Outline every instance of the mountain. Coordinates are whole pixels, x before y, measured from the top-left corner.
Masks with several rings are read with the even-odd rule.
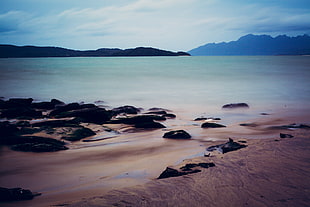
[[[268,35],[257,35],[249,34],[240,38],[236,41],[217,43],[210,43],[188,51],[191,55],[198,56],[204,56],[227,55],[310,55],[310,36],[306,35],[293,37],[289,37],[285,35],[281,35],[274,38]]]
[[[189,54],[185,52],[174,52],[162,50],[154,48],[146,47],[139,47],[132,49],[126,49],[124,50],[115,48],[113,49],[107,48],[103,48],[95,50],[88,50],[84,51],[67,49],[58,47],[48,47],[26,46],[2,45],[0,45],[0,58],[9,58],[32,57],[102,57],[125,56],[189,56]]]

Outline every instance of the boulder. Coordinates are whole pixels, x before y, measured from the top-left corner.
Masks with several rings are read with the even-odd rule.
[[[204,128],[220,128],[225,127],[227,126],[215,123],[206,122],[202,124],[201,127]]]
[[[112,114],[111,111],[108,111],[103,108],[96,107],[93,107],[89,108],[85,108],[74,110],[64,112],[60,113],[55,117],[59,118],[70,117],[74,117],[79,118],[81,122],[89,123],[102,124],[108,121],[112,118]]]
[[[70,103],[70,104],[58,107],[58,108],[52,111],[51,111],[49,115],[53,117],[54,116],[61,114],[61,113],[73,110],[76,110],[81,108],[80,104],[76,103]]]
[[[218,151],[224,154],[225,153],[232,151],[238,150],[239,149],[244,148],[247,146],[233,141],[233,139],[229,138],[229,141],[224,144],[217,145],[208,147],[206,150],[210,152],[213,151],[217,150]]]
[[[115,116],[119,114],[138,114],[141,110],[133,106],[131,106],[125,105],[127,106],[123,106],[115,108],[112,109],[113,116]]]
[[[82,139],[88,137],[96,135],[96,133],[91,130],[91,129],[83,127],[81,127],[75,130],[70,134],[69,134],[62,138],[69,141],[77,141]]]
[[[65,146],[65,143],[61,141],[55,139],[42,137],[32,136],[17,136],[13,138],[12,138],[10,143],[11,147],[12,150],[30,152],[51,152],[69,149]]]
[[[160,116],[154,115],[139,115],[137,116],[130,117],[115,119],[117,120],[112,120],[108,123],[117,124],[121,124],[119,123],[125,124],[134,125],[142,123],[147,123],[154,122],[154,120],[158,121],[162,121],[166,120],[165,118]]]
[[[16,108],[10,108],[2,110],[0,117],[5,118],[3,117],[10,119],[16,118],[23,119],[29,119],[38,118],[42,117],[42,113],[41,111],[37,111],[29,107],[20,107]]]
[[[135,124],[135,128],[139,128],[150,129],[167,128],[165,126],[160,123],[152,121],[150,122],[145,122],[137,123]]]
[[[174,131],[166,132],[163,137],[164,138],[179,139],[190,139],[191,137],[192,136],[185,131],[183,130],[176,130]]]
[[[6,188],[0,187],[0,201],[11,201],[26,200],[30,200],[37,196],[41,195],[41,193],[34,193],[27,189],[17,188]]]
[[[244,108],[249,108],[249,105],[245,103],[229,103],[231,104],[227,104],[221,107],[224,109],[229,109]]]

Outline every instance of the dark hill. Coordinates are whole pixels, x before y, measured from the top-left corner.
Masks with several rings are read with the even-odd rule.
[[[281,35],[274,38],[270,36],[266,35],[254,35],[250,34],[240,38],[236,41],[217,43],[210,43],[191,50],[188,52],[192,55],[199,56],[208,55],[212,56],[213,55],[310,55],[310,36],[306,35],[294,37],[289,37],[285,35]]]
[[[189,55],[188,53],[182,52],[174,52],[162,50],[154,48],[150,48],[140,47],[133,49],[126,49],[124,50],[115,48],[113,49],[107,48],[103,48],[96,50],[88,50],[84,51],[67,49],[58,47],[47,47],[25,46],[4,45],[0,45],[0,58],[8,58],[31,57],[102,57],[125,56],[174,56]]]

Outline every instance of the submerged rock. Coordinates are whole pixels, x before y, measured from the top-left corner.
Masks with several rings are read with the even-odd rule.
[[[81,127],[75,130],[70,134],[67,135],[62,138],[69,141],[77,141],[82,139],[88,137],[96,135],[96,133],[91,130],[91,129],[83,127]]]
[[[280,138],[293,138],[294,136],[290,134],[288,134],[280,133]]]
[[[0,201],[11,201],[26,200],[30,200],[37,196],[41,195],[41,193],[34,193],[27,189],[17,188],[6,188],[0,187]]]
[[[208,147],[206,150],[210,152],[213,151],[217,150],[218,151],[224,154],[225,153],[232,151],[238,150],[239,149],[244,148],[248,145],[244,145],[233,141],[233,139],[229,138],[229,141],[224,144],[217,145]]]
[[[179,170],[168,167],[163,171],[157,179],[162,179],[172,177],[176,177],[185,175],[190,174],[201,172],[201,169],[199,168],[206,168],[213,167],[216,165],[213,163],[200,163],[196,164],[194,163],[189,163],[179,169]]]
[[[176,130],[174,131],[166,132],[163,137],[164,138],[179,139],[190,139],[191,137],[192,136],[185,131],[183,130]]]
[[[227,126],[215,123],[206,122],[202,124],[201,127],[204,128],[220,128],[225,127]]]
[[[249,108],[249,105],[245,103],[231,103],[229,104],[223,105],[222,108],[225,109],[229,109],[244,108]]]

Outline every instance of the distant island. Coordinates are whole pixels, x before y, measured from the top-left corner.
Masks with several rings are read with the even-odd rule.
[[[306,35],[291,37],[285,35],[281,35],[274,38],[268,35],[257,35],[249,34],[240,38],[236,41],[217,43],[210,43],[188,51],[191,55],[196,56],[212,56],[245,55],[310,55],[310,36]]]
[[[27,57],[25,58],[36,57],[112,57],[135,56],[190,56],[190,54],[183,52],[174,52],[148,47],[139,47],[132,49],[125,49],[111,48],[113,49],[107,48],[103,48],[95,50],[84,50],[86,51],[68,49],[59,47],[48,47],[26,46],[4,45],[0,45],[0,58],[22,58]]]

